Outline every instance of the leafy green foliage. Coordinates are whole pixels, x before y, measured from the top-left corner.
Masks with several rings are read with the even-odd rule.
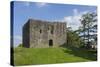
[[[23,47],[22,44],[19,44],[18,47]]]
[[[83,46],[82,41],[82,40],[76,32],[72,30],[71,31],[71,27],[70,30],[68,27],[67,29],[67,46],[69,46],[80,47],[82,44]]]

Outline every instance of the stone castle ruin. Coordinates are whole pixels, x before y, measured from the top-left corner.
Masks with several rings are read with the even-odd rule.
[[[52,22],[37,20],[29,19],[25,25],[24,23],[23,30],[23,46],[29,48],[38,48],[53,47],[58,47],[66,43],[66,23],[62,22]]]

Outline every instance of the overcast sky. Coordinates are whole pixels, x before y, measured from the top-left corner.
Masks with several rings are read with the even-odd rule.
[[[68,26],[72,27],[73,30],[75,30],[80,26],[80,22],[79,19],[81,18],[82,14],[84,14],[88,12],[94,12],[98,9],[94,6],[90,6],[76,5],[59,4],[44,3],[30,2],[15,1],[14,4],[13,9],[14,7],[14,17],[13,15],[14,19],[14,23],[13,21],[14,25],[14,46],[16,46],[21,43],[22,43],[22,28],[25,23],[26,23],[29,18],[37,19],[41,20],[54,21],[66,22],[67,24],[67,28]]]

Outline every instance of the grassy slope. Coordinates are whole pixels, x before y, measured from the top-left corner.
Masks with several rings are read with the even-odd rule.
[[[89,61],[96,60],[96,56],[94,55],[93,54],[93,53],[86,51],[80,50],[76,49],[78,50],[74,49],[62,48],[16,48],[14,51],[14,61],[15,65],[27,65],[32,64],[30,65],[37,64],[45,64],[58,63],[73,62],[78,62]]]

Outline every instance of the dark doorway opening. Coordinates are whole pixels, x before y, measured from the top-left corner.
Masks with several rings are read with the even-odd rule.
[[[53,46],[53,40],[51,38],[49,41],[49,46]]]

